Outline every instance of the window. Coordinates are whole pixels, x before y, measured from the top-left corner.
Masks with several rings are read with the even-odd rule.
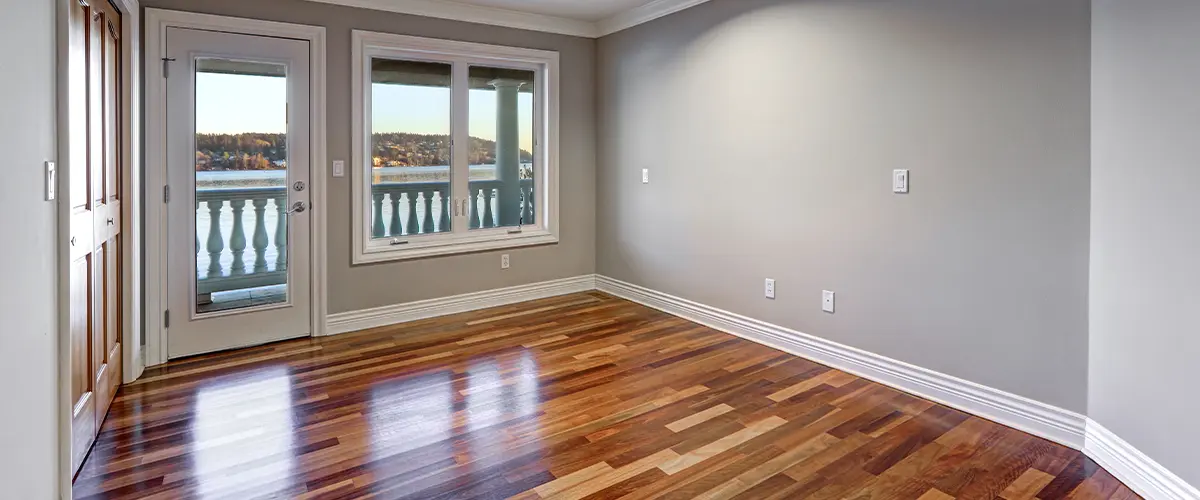
[[[354,35],[354,203],[354,263],[365,263],[553,243],[557,243],[557,113],[558,53],[545,51],[356,31]]]

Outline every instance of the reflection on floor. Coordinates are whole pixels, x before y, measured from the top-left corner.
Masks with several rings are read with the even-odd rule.
[[[1136,495],[1081,453],[1019,431],[600,292],[585,292],[332,337],[297,340],[180,360],[146,370],[141,381],[122,387],[73,488],[78,498],[334,499],[567,498],[989,499],[1135,499]]]
[[[212,303],[197,305],[197,313],[207,313],[224,311],[242,308],[274,304],[287,301],[287,284],[212,293]]]

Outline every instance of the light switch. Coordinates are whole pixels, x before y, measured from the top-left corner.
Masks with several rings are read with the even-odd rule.
[[[649,169],[643,169],[642,172],[642,180],[643,184],[648,184],[649,182]]]
[[[825,290],[827,291],[823,291],[822,304],[822,311],[829,313],[835,313],[835,292]]]
[[[46,161],[44,165],[45,169],[45,195],[47,201],[52,201],[56,199],[56,188],[57,178],[56,163],[52,161]]]
[[[894,193],[905,194],[909,192],[909,170],[905,169],[894,170],[893,179],[893,187]]]
[[[345,163],[342,159],[333,161],[332,175],[335,177],[345,177]]]

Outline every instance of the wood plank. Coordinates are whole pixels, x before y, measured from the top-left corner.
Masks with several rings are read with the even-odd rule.
[[[1137,497],[1074,451],[888,388],[604,294],[594,292],[545,299],[328,338],[298,340],[196,358],[148,369],[145,381],[121,388],[96,443],[75,484],[78,497],[117,498],[577,498],[852,498],[860,500],[999,494],[1003,499]]]

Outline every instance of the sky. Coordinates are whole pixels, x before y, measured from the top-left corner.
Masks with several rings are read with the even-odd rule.
[[[286,133],[286,78],[208,73],[198,73],[196,85],[196,133]],[[450,134],[449,88],[374,84],[372,89],[374,110],[372,122],[373,132],[402,132],[424,134]],[[470,136],[495,140],[496,102],[494,90],[471,90],[469,94]],[[518,98],[522,150],[532,151],[533,111],[533,95],[521,92]]]

